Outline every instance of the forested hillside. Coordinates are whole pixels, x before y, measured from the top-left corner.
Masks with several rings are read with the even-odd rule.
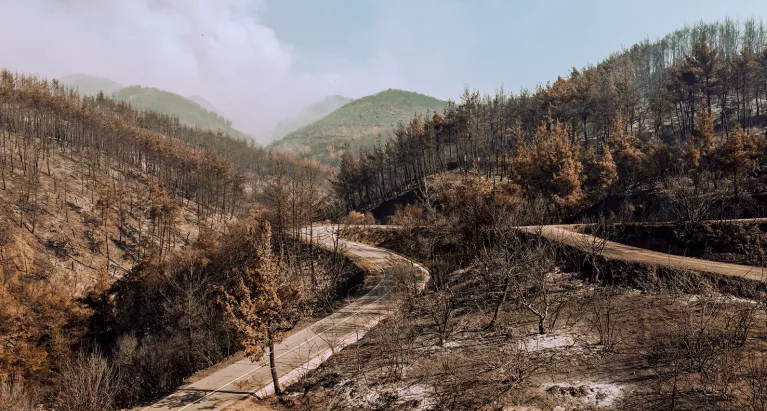
[[[188,99],[198,104],[204,109],[209,112],[214,113],[218,113],[218,109],[211,103],[206,99],[204,97],[197,95],[193,95],[195,96],[189,96]]]
[[[101,92],[108,96],[124,87],[124,86],[110,79],[102,77],[98,77],[84,74],[72,74],[74,75],[65,76],[58,79],[61,84],[74,88],[82,95],[90,96],[94,96]]]
[[[270,146],[294,153],[302,158],[312,159],[324,164],[338,166],[342,153],[350,151],[355,152],[361,147],[372,147],[377,138],[386,141],[393,136],[392,131],[400,121],[406,121],[416,113],[425,114],[444,110],[445,102],[432,97],[408,91],[391,89],[352,101],[319,120],[287,135],[283,138],[272,143]]]
[[[250,141],[251,137],[232,127],[232,122],[219,114],[213,105],[201,96],[184,97],[180,95],[151,87],[132,86],[126,87],[110,79],[82,74],[76,74],[57,79],[64,86],[71,87],[84,96],[95,96],[102,91],[106,97],[114,98],[128,102],[136,109],[153,111],[175,117],[186,124],[216,131],[220,131],[233,137]]]
[[[174,93],[150,87],[130,86],[120,89],[113,94],[114,98],[128,103],[133,107],[137,109],[149,110],[175,117],[186,124],[216,131],[220,131],[234,138],[250,141],[250,137],[244,133],[232,127],[232,121],[222,117],[217,113],[209,111],[196,102]]]
[[[337,95],[325,97],[327,98],[306,108],[293,117],[280,121],[276,127],[273,134],[273,139],[278,140],[290,133],[321,119],[351,101],[352,99]]]
[[[691,220],[710,216],[709,201],[685,202],[678,197],[718,199],[720,212],[755,212],[755,199],[765,188],[760,184],[766,144],[764,131],[767,76],[766,29],[752,19],[741,24],[729,19],[721,23],[701,24],[680,30],[654,42],[645,41],[613,55],[598,64],[580,69],[529,92],[505,94],[502,90],[491,97],[466,90],[459,104],[450,103],[444,112],[417,118],[398,128],[395,139],[358,153],[342,155],[336,188],[350,208],[367,209],[418,185],[423,177],[446,170],[476,171],[487,178],[513,182],[528,197],[542,199],[548,206],[553,219],[558,220],[603,203],[606,199],[644,194],[627,214],[638,218],[650,197],[665,197],[665,212],[655,218],[677,214]],[[725,193],[738,202],[739,211],[722,204]]]
[[[365,241],[399,252],[429,268],[429,289],[419,296],[404,286],[398,290],[401,306],[360,343],[349,347],[289,391],[300,405],[272,402],[282,409],[298,408],[359,409],[425,409],[764,410],[767,397],[767,348],[764,337],[764,224],[759,220],[733,221],[729,218],[765,217],[767,185],[765,118],[767,75],[767,32],[752,18],[740,23],[730,20],[686,28],[653,42],[645,41],[530,91],[484,95],[466,90],[458,104],[450,102],[444,112],[416,117],[398,127],[393,140],[342,156],[334,187],[350,210],[394,209],[388,222],[399,229],[361,231]],[[727,264],[728,270],[711,269],[721,261],[748,265]],[[667,262],[684,260],[689,264],[670,266]]]
[[[237,278],[279,264],[281,271],[269,271],[270,281],[288,281],[296,293],[294,318],[328,309],[339,294],[349,272],[343,259],[322,257],[317,251],[300,247],[295,240],[298,230],[311,221],[324,218],[329,205],[326,170],[313,163],[294,159],[209,130],[187,125],[175,117],[133,108],[126,102],[98,95],[83,96],[57,82],[3,71],[0,75],[0,314],[0,409],[33,409],[39,404],[54,405],[56,409],[101,410],[132,405],[174,388],[195,371],[210,366],[244,347],[218,297],[237,294]],[[84,387],[78,378],[92,378],[101,382],[96,386]]]
[[[635,409],[764,409],[767,380],[763,283],[752,279],[764,265],[763,234],[759,226],[713,226],[705,220],[764,215],[766,194],[767,30],[754,20],[726,21],[682,29],[656,41],[645,41],[530,91],[484,95],[466,89],[458,103],[392,89],[353,101],[272,144],[301,158],[257,146],[236,134],[229,121],[185,98],[155,89],[129,87],[108,98],[103,92],[85,96],[59,82],[4,71],[0,72],[0,409],[110,410],[144,405],[181,385],[191,375],[242,352],[254,359],[270,351],[305,318],[325,316],[364,281],[344,258],[296,241],[302,228],[313,222],[373,223],[370,211],[385,202],[417,197],[416,204],[396,208],[391,222],[402,229],[373,234],[345,226],[343,232],[390,248],[428,266],[431,277],[426,291],[414,288],[411,266],[380,273],[398,305],[365,340],[350,346],[314,373],[306,373],[290,395],[271,404],[282,408],[394,408],[479,409],[531,404],[548,410],[556,405]],[[712,256],[711,244],[735,243],[719,257],[757,264],[749,280],[610,260],[599,249],[615,233],[640,244],[650,225],[615,225],[658,220],[672,239],[655,238],[654,248],[685,253],[694,238],[697,256]],[[521,226],[590,220],[591,243],[567,247]]]

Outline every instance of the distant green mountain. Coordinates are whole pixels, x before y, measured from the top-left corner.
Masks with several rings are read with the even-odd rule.
[[[321,101],[310,106],[301,111],[300,113],[293,117],[279,122],[274,131],[273,136],[274,141],[280,139],[290,133],[321,119],[339,108],[352,101],[352,99],[337,95],[327,97]]]
[[[74,74],[57,79],[62,83],[69,86],[78,89],[81,95],[96,95],[99,91],[103,91],[104,94],[108,96],[122,88],[122,85],[110,79],[101,77],[92,76],[84,74]]]
[[[60,83],[76,88],[83,95],[95,95],[101,90],[105,95],[129,102],[134,108],[151,110],[178,117],[181,122],[226,133],[235,138],[242,139],[252,139],[252,137],[232,127],[232,122],[218,114],[216,108],[209,102],[201,96],[184,97],[180,95],[154,88],[135,86],[126,87],[110,79],[83,74],[75,74],[59,78]]]
[[[418,93],[393,89],[389,89],[379,93],[351,101],[323,118],[297,130],[272,143],[271,146],[284,151],[294,152],[301,157],[313,159],[332,166],[338,165],[344,143],[348,143],[351,150],[355,152],[361,146],[371,147],[379,134],[384,140],[393,136],[393,130],[399,122],[407,122],[416,114],[424,114],[428,112],[443,111],[448,102]]]
[[[214,106],[207,100],[203,97],[198,95],[197,95],[186,97],[190,100],[193,101],[198,104],[203,108],[208,111],[214,113],[219,113],[218,109]]]
[[[241,139],[252,139],[252,137],[232,127],[232,121],[206,109],[196,102],[177,94],[155,88],[136,86],[130,86],[121,89],[113,94],[115,98],[129,103],[135,108],[155,111],[178,117],[181,122],[213,130],[219,130],[234,138]]]

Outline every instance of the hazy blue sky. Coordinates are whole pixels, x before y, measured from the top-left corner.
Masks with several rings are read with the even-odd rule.
[[[767,17],[767,0],[724,1],[720,0],[651,0],[633,1],[611,0],[575,1],[443,0],[327,0],[321,1],[281,0],[268,2],[259,14],[260,22],[274,29],[280,39],[295,46],[299,64],[309,71],[314,67],[329,67],[349,61],[367,61],[382,55],[394,62],[401,76],[413,89],[443,97],[456,96],[465,84],[490,93],[503,83],[508,91],[518,91],[520,87],[532,88],[537,84],[567,73],[572,66],[578,67],[597,62],[612,53],[648,37],[654,39],[678,28],[701,20],[712,21],[728,16],[734,18]]]
[[[491,93],[503,83],[507,91],[517,91],[523,86],[529,88],[603,58],[648,36],[652,39],[700,20],[713,21],[728,16],[735,18],[767,17],[767,0],[648,0],[627,2],[615,0],[572,1],[432,0],[0,0],[0,37],[10,41],[0,42],[0,66],[50,77],[82,73],[108,77],[121,83],[158,87],[184,95],[202,95],[241,128],[256,135],[266,143],[276,122],[329,95],[338,94],[356,98],[388,88],[403,88],[445,98],[458,96],[465,85]]]

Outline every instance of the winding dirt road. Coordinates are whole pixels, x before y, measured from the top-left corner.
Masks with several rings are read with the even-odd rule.
[[[303,231],[302,238],[328,250],[341,252],[362,269],[381,277],[380,282],[369,292],[337,312],[295,333],[276,346],[277,370],[281,382],[284,386],[296,381],[306,372],[317,367],[335,352],[359,340],[394,308],[395,302],[390,293],[393,269],[404,265],[415,269],[419,286],[422,290],[430,276],[426,269],[404,257],[387,250],[338,238],[332,226],[315,227],[310,238],[308,229]],[[199,381],[180,388],[170,395],[156,402],[143,410],[220,410],[251,395],[264,396],[274,392],[267,355],[255,362],[244,359],[215,372]],[[717,262],[656,252],[609,241],[590,235],[577,232],[575,225],[524,226],[517,229],[589,252],[595,252],[606,258],[676,269],[688,270],[765,281],[767,272],[763,268]],[[396,230],[398,226],[365,226],[366,228]]]
[[[745,278],[750,280],[763,281],[767,280],[767,272],[764,268],[726,263],[668,254],[635,247],[602,239],[594,236],[575,231],[574,226],[560,225],[552,225],[548,226],[538,226],[520,227],[519,229],[525,232],[541,236],[553,241],[575,247],[586,252],[594,252],[606,258],[673,269],[687,270],[720,275]]]
[[[341,252],[356,265],[374,275],[380,275],[381,280],[371,291],[329,316],[293,334],[275,347],[277,371],[282,387],[295,382],[305,373],[317,367],[335,352],[359,340],[394,308],[395,301],[389,291],[393,280],[391,273],[395,268],[405,266],[414,270],[418,286],[423,289],[429,277],[428,271],[421,266],[397,254],[383,249],[341,239],[334,241],[336,233],[332,227],[315,227],[310,239],[309,230],[304,230],[302,238],[328,250]],[[267,355],[265,354],[259,361],[253,362],[246,358],[217,371],[198,381],[181,388],[144,409],[149,410],[220,410],[251,395],[264,396],[274,392]]]

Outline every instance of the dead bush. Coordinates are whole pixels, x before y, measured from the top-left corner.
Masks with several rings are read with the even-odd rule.
[[[423,225],[425,220],[425,212],[424,207],[418,204],[409,204],[403,206],[397,207],[393,216],[389,219],[388,223],[392,225],[398,225],[410,229]]]
[[[725,321],[726,325],[726,334],[730,340],[730,344],[739,347],[744,346],[755,321],[757,311],[759,307],[754,306],[752,307],[742,307],[736,310],[731,310],[727,312]]]
[[[620,341],[623,322],[619,316],[618,309],[617,296],[619,292],[616,288],[611,287],[609,288],[600,288],[595,291],[591,299],[589,306],[589,310],[586,319],[592,330],[596,331],[599,337],[599,343],[603,352],[612,352]]]
[[[401,379],[413,353],[418,335],[416,333],[406,313],[401,310],[397,310],[388,318],[378,326],[380,330],[378,343],[381,349],[378,354],[382,360],[384,376],[386,379],[397,380]],[[361,365],[359,369],[365,368]]]
[[[517,274],[510,277],[511,289],[517,304],[536,316],[538,320],[538,334],[544,334],[552,328],[558,312],[562,307],[562,299],[557,297],[553,291],[549,277],[555,269],[554,251],[542,243],[537,246],[527,248],[518,263],[521,267]]]
[[[744,392],[746,401],[750,410],[755,411],[767,411],[767,359],[751,356],[746,365],[745,386]]]
[[[527,349],[525,345],[515,341],[509,344],[502,344],[496,347],[492,345],[488,347],[491,351],[477,357],[484,363],[485,368],[498,376],[497,381],[507,389],[519,386],[535,371],[540,364]]]
[[[7,381],[0,381],[0,410],[5,411],[30,411],[36,408],[35,405],[35,395],[26,383],[20,380],[12,378]]]
[[[471,395],[468,399],[466,393],[468,385],[467,379],[472,377],[467,375],[466,370],[460,365],[463,359],[451,353],[443,353],[437,360],[432,373],[439,377],[433,387],[434,392],[433,397],[435,401],[434,407],[438,410],[447,410],[466,409],[477,408],[468,406],[475,399],[475,395]]]
[[[717,352],[702,371],[700,379],[703,386],[704,391],[710,395],[715,395],[722,399],[727,400],[731,398],[735,386],[740,378],[738,371],[741,365],[742,359],[742,350],[725,347]]]
[[[682,176],[671,178],[667,181],[667,189],[665,193],[668,197],[666,202],[672,215],[679,221],[687,223],[695,223],[707,218],[713,217],[715,213],[715,205],[724,202],[727,196],[724,184],[717,184],[717,179],[713,176],[707,175],[694,182],[687,176]]]
[[[418,266],[411,262],[398,264],[391,268],[390,274],[393,280],[393,284],[391,286],[392,292],[407,304],[411,304],[415,302],[416,297],[423,291],[423,276],[426,274],[420,270]]]
[[[528,352],[525,346],[517,341],[511,341],[499,344],[495,343],[473,345],[460,349],[443,350],[436,356],[428,369],[430,375],[434,376],[433,390],[434,408],[441,410],[483,409],[498,400],[499,396],[523,385],[540,365],[540,359]]]
[[[372,225],[376,223],[374,217],[370,212],[362,213],[355,211],[350,211],[349,214],[341,219],[341,224],[348,225]]]
[[[663,336],[649,348],[645,356],[649,368],[653,370],[657,381],[657,394],[667,395],[672,407],[676,402],[676,398],[682,388],[680,381],[685,381],[685,388],[724,400],[731,399],[740,378],[739,372],[741,368],[743,351],[742,347],[746,340],[753,320],[754,309],[750,307],[733,310],[732,306],[720,301],[687,301],[681,319],[672,323],[670,333]],[[752,391],[759,392],[759,378],[752,379]]]
[[[12,228],[10,223],[6,221],[0,221],[0,246],[4,246],[11,243],[13,240]]]
[[[458,297],[449,287],[444,288],[419,299],[418,309],[426,315],[432,328],[430,333],[436,336],[439,345],[443,346],[456,330],[457,323],[455,318],[458,313],[460,307]]]
[[[684,373],[686,366],[683,351],[679,346],[669,342],[667,339],[660,339],[649,346],[644,356],[647,367],[652,371],[655,378],[657,395],[668,395],[670,403],[670,409],[675,408],[680,391],[680,381]]]
[[[90,355],[82,352],[63,365],[59,381],[59,388],[56,398],[56,409],[63,411],[105,411],[115,409],[115,399],[119,391],[119,380],[116,369],[98,352]]]
[[[697,372],[703,372],[710,362],[719,352],[728,345],[728,337],[723,330],[719,328],[718,320],[723,316],[722,306],[708,301],[697,303],[689,302],[683,318],[671,340],[679,343],[680,348],[689,362],[691,370]]]

